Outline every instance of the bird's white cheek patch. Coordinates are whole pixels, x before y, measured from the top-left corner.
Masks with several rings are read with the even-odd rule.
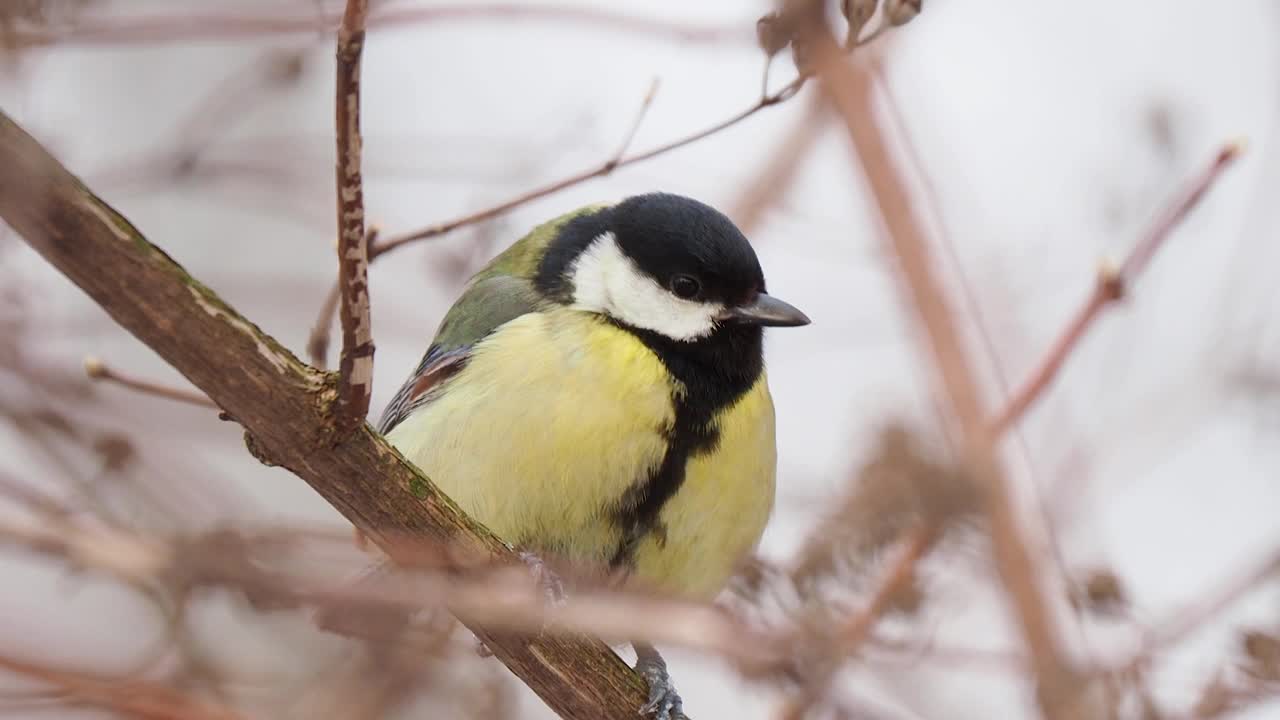
[[[651,278],[642,273],[622,251],[612,233],[605,233],[596,239],[576,260],[572,273],[575,307],[605,314],[629,325],[656,332],[677,340],[690,341],[708,335],[715,329],[717,315],[724,309],[720,304],[695,302],[676,297]]]

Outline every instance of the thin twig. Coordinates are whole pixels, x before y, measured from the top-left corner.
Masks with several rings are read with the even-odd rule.
[[[801,76],[776,93],[763,97],[749,107],[710,126],[647,150],[617,158],[609,158],[596,166],[515,196],[492,206],[431,226],[389,238],[371,248],[371,260],[409,243],[440,236],[462,227],[489,220],[526,204],[593,179],[607,175],[617,169],[645,161],[691,144],[730,128],[764,109],[784,102],[794,96],[805,80]]]
[[[308,338],[306,349],[310,363],[320,369],[327,369],[328,352],[331,341],[331,327],[341,299],[341,285],[335,282],[329,289]],[[371,224],[366,231],[366,247],[372,247],[380,233],[380,227]]]
[[[1167,207],[1118,268],[1107,266],[1101,267],[1093,292],[1052,346],[1042,361],[1013,395],[1002,411],[992,422],[991,434],[1000,436],[1019,420],[1044,393],[1081,340],[1106,308],[1123,298],[1131,285],[1182,221],[1196,206],[1220,176],[1238,156],[1243,148],[1237,142],[1223,147],[1212,162],[1183,190],[1178,198]]]
[[[111,382],[135,391],[175,401],[207,408],[217,409],[217,405],[206,396],[198,392],[169,386],[128,376],[107,366],[102,360],[92,356],[84,358],[85,373],[91,379]]]
[[[1201,627],[1263,583],[1280,575],[1280,551],[1271,551],[1263,561],[1236,575],[1219,589],[1187,607],[1177,612],[1153,631],[1141,649],[1127,665],[1131,670],[1160,650],[1176,644]]]
[[[624,157],[626,152],[630,147],[652,104],[659,86],[659,80],[656,76],[651,81],[650,85],[644,97],[641,105],[634,117],[630,128],[619,147],[611,159],[614,167]]]
[[[368,281],[369,248],[365,225],[361,169],[362,141],[360,129],[361,59],[365,38],[365,25],[368,13],[368,0],[348,0],[338,34],[337,51],[336,111],[338,243],[340,302],[340,316],[343,339],[339,368],[338,395],[334,422],[336,431],[342,436],[363,424],[368,411],[372,387],[374,346],[372,334]]]

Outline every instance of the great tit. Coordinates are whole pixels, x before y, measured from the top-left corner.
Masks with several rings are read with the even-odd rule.
[[[804,326],[810,320],[796,308],[768,294],[757,255],[739,229],[718,210],[680,195],[653,193],[577,210],[537,227],[478,271],[443,319],[424,358],[386,408],[378,429],[465,511],[519,549],[578,566],[605,570],[638,584],[687,597],[710,599],[724,587],[737,562],[758,543],[774,503],[776,460],[774,408],[767,385],[762,352],[763,326]],[[662,720],[681,716],[681,704],[658,653],[648,645],[633,643],[651,694],[643,711]]]

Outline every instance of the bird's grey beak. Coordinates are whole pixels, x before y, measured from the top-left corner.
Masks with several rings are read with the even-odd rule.
[[[786,302],[761,292],[754,300],[746,304],[727,308],[721,315],[721,320],[776,327],[793,327],[808,325],[811,321],[803,312]]]

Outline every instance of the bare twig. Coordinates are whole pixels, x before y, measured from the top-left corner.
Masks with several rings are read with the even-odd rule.
[[[1155,629],[1128,667],[1133,668],[1160,650],[1176,644],[1201,627],[1263,583],[1280,575],[1280,551],[1272,551],[1260,562],[1232,578],[1221,588],[1207,595],[1202,599],[1175,613],[1159,627]]]
[[[985,485],[984,500],[996,570],[1010,598],[1036,671],[1041,709],[1050,720],[1073,717],[1077,690],[1075,675],[1061,650],[1054,623],[1018,523],[1007,481],[993,451],[977,382],[946,298],[934,276],[924,231],[915,217],[905,183],[889,153],[873,109],[875,104],[871,73],[863,64],[847,64],[827,29],[812,19],[805,27],[813,46],[822,82],[845,121],[857,156],[877,203],[905,285],[927,337],[933,359],[962,436],[965,460]]]
[[[343,337],[334,424],[340,438],[365,422],[372,390],[374,346],[372,334],[368,281],[369,250],[365,224],[361,169],[362,141],[360,129],[361,62],[369,0],[348,0],[338,34],[337,53],[336,111],[338,242],[340,300],[340,317]]]
[[[335,282],[327,293],[308,338],[306,348],[309,360],[312,365],[320,369],[327,369],[328,353],[331,341],[331,327],[341,299],[341,285]],[[370,225],[366,232],[366,247],[373,247],[381,230],[378,226]]]
[[[91,379],[111,382],[139,392],[175,401],[207,408],[217,409],[217,405],[206,396],[198,392],[164,385],[157,383],[127,376],[111,368],[98,358],[89,355],[84,361],[85,374]]]
[[[1012,396],[1000,414],[992,421],[991,432],[998,437],[1015,424],[1046,390],[1075,348],[1105,309],[1123,298],[1132,284],[1184,218],[1192,211],[1220,176],[1240,154],[1241,145],[1233,143],[1223,147],[1212,162],[1184,189],[1178,198],[1167,207],[1118,268],[1107,266],[1101,267],[1093,292],[1049,350],[1042,361]]]
[[[659,87],[659,78],[653,78],[628,131],[618,149],[607,164],[612,163],[615,168],[630,147],[652,104]]]
[[[619,168],[639,163],[681,148],[730,128],[766,108],[779,104],[793,97],[804,82],[804,78],[797,78],[776,93],[761,98],[751,106],[710,126],[647,150],[619,158],[611,157],[596,166],[518,195],[492,206],[428,227],[388,238],[371,249],[371,258],[376,258],[408,243],[440,236],[462,227],[488,220],[534,201],[596,178],[607,175]]]

